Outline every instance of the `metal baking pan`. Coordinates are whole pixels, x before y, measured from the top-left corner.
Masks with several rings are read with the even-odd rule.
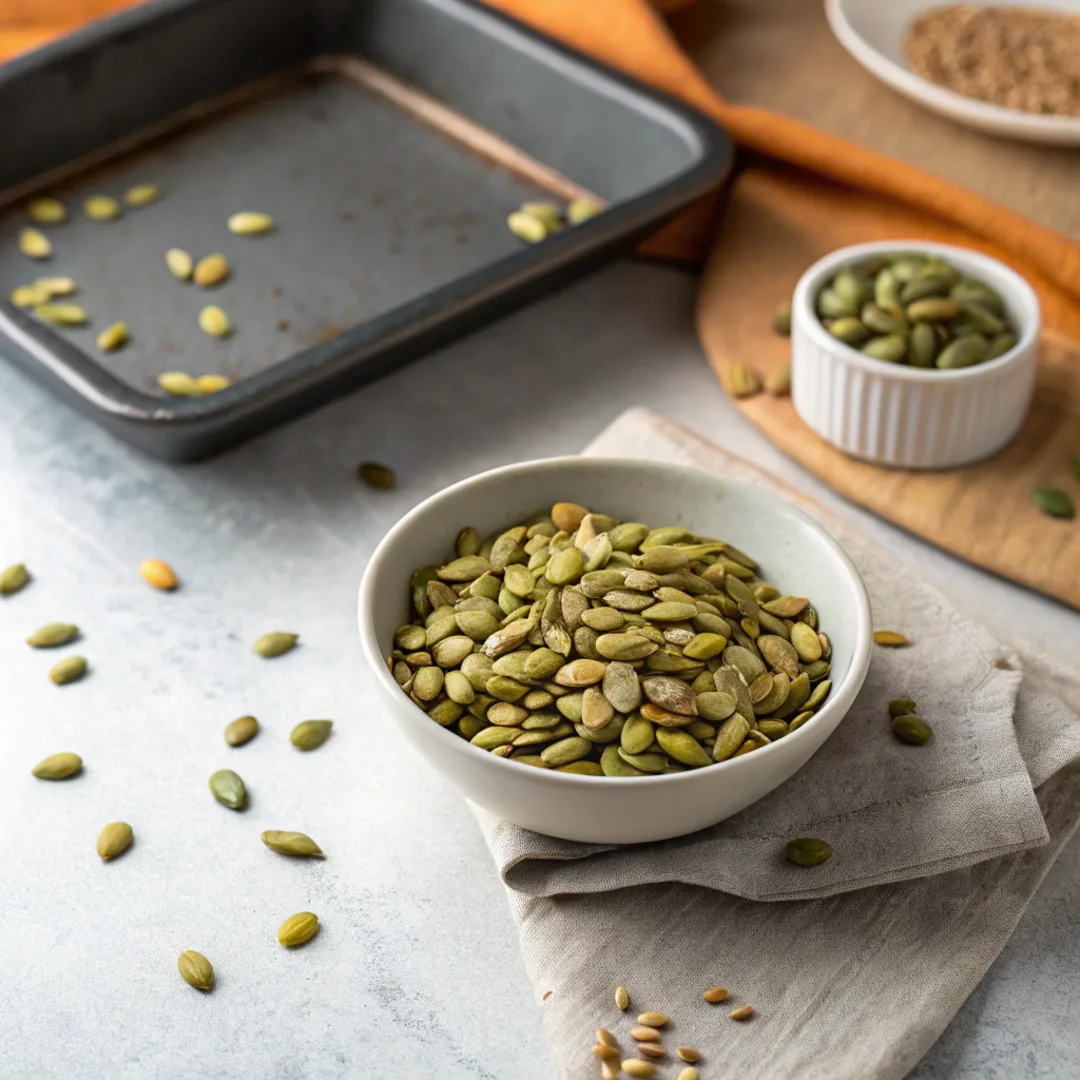
[[[0,191],[0,351],[73,405],[149,453],[188,461],[211,454],[346,392],[576,277],[624,249],[727,177],[733,149],[721,131],[697,113],[468,0],[156,0],[98,23],[0,68],[0,115],[5,116]],[[605,213],[530,247],[507,230],[506,214],[527,199],[572,198],[590,192],[607,204]],[[73,275],[92,326],[58,330],[6,302],[13,287],[46,275]],[[45,229],[55,246],[50,261],[29,261],[16,247],[28,197],[54,193],[68,205],[68,221]],[[232,265],[232,277],[211,291],[173,279],[162,256],[173,245],[199,256],[223,251]],[[80,210],[88,193],[122,194],[131,184],[160,184],[161,201],[108,222],[91,221]],[[233,385],[211,396],[172,399],[157,387],[157,376],[167,370],[227,375]],[[224,223],[238,209],[271,213],[276,230],[260,238],[232,236]],[[211,339],[196,326],[198,310],[211,302],[224,308],[236,329],[228,339]],[[113,354],[96,349],[95,333],[117,319],[130,326],[131,343]]]

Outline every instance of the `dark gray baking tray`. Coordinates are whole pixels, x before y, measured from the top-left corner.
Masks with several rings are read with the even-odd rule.
[[[5,126],[0,165],[0,352],[118,435],[161,457],[185,461],[208,455],[362,384],[590,269],[634,242],[728,176],[733,150],[721,131],[699,115],[469,0],[158,0],[108,19],[0,68],[0,110]],[[524,246],[507,231],[505,215],[523,201],[592,191],[609,204],[606,213],[533,246]],[[58,330],[5,303],[13,286],[55,273],[76,277],[92,327]],[[48,192],[66,200],[70,220],[47,230],[56,247],[52,260],[32,263],[15,246],[28,195]],[[224,251],[234,268],[230,280],[209,292],[177,281],[167,272],[162,253],[174,245],[201,255]],[[87,193],[113,194],[142,181],[161,185],[162,200],[107,224],[91,221],[79,209]],[[233,386],[203,398],[167,398],[156,385],[165,370],[228,374]],[[248,209],[268,211],[279,225],[272,235],[236,238],[224,226],[229,213]],[[196,325],[197,312],[209,302],[225,308],[237,330],[227,341],[208,338]],[[132,328],[130,346],[105,355],[94,346],[97,330],[121,318]]]

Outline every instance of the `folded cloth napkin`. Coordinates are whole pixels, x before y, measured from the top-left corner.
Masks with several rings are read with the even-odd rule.
[[[584,845],[540,836],[476,812],[508,890],[529,972],[541,996],[561,1077],[593,1077],[598,1069],[589,1051],[592,1027],[607,1026],[624,1039],[636,1012],[659,1009],[675,1021],[666,1043],[697,1047],[729,1075],[775,1080],[868,1080],[903,1076],[936,1039],[1003,946],[1042,877],[1080,820],[1080,721],[1068,704],[1080,708],[1080,678],[1038,655],[1007,649],[855,528],[748,464],[662,417],[638,409],[623,415],[588,448],[587,454],[670,460],[760,484],[802,503],[850,553],[866,580],[877,624],[903,631],[913,643],[904,650],[875,649],[868,679],[849,715],[804,769],[775,792],[728,821],[680,840],[619,848]],[[885,702],[898,695],[914,696],[936,732],[928,747],[903,746],[890,735]],[[828,840],[835,852],[829,862],[808,870],[783,861],[784,841],[806,834]],[[730,989],[732,1005],[752,1004],[758,1012],[751,1024],[723,1027],[701,990],[719,984]],[[626,984],[633,1002],[625,1019],[614,1007],[613,989]]]

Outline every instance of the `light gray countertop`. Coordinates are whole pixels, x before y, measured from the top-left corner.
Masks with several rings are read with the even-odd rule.
[[[676,418],[802,487],[862,525],[974,615],[1075,665],[1080,657],[1080,615],[980,572],[844,503],[772,448],[729,403],[700,351],[692,327],[693,278],[678,271],[624,263],[288,427],[211,462],[178,468],[141,457],[0,363],[0,565],[24,559],[36,576],[31,588],[0,604],[0,822],[0,1076],[3,1080],[422,1077],[551,1080],[538,995],[526,980],[501,886],[467,807],[382,721],[355,637],[354,594],[366,559],[387,528],[416,501],[462,477],[508,461],[577,451],[626,407],[643,404]],[[1075,1007],[1080,999],[1080,842],[1071,843],[987,978],[914,1075],[923,1080],[1080,1076]],[[80,684],[54,688],[45,675],[57,656],[23,647],[27,632],[52,619],[79,623],[92,672]],[[330,853],[324,863],[300,864],[272,855],[257,840],[265,828],[301,829]],[[242,773],[253,795],[249,811],[235,815],[212,801],[206,777],[225,766]],[[275,944],[276,927],[287,915],[307,908],[321,915],[324,930],[308,947],[290,954]],[[204,997],[182,984],[174,964],[186,947],[203,951],[217,968],[217,988]],[[33,780],[30,765],[61,748],[80,752],[85,774],[66,785]],[[137,843],[122,859],[102,865],[93,850],[99,827],[117,818],[132,822]],[[321,750],[301,755],[287,743],[292,725],[310,717],[332,717],[336,732]],[[138,561],[152,555],[172,562],[184,583],[175,595],[154,593],[137,576]],[[363,458],[390,462],[401,480],[395,493],[369,492],[356,483],[353,468]],[[303,647],[277,661],[259,660],[249,644],[270,628],[301,632]],[[244,749],[228,749],[220,734],[227,721],[250,711],[265,730]]]

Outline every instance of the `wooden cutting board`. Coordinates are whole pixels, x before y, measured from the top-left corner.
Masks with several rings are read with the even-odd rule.
[[[1047,328],[1041,340],[1036,395],[1027,423],[1011,445],[987,462],[951,471],[931,473],[882,468],[851,459],[824,442],[797,419],[789,399],[761,395],[739,401],[739,407],[785,452],[846,497],[955,554],[993,572],[1080,609],[1080,521],[1061,521],[1040,514],[1031,501],[1034,486],[1060,486],[1080,504],[1080,481],[1071,474],[1070,461],[1080,454],[1080,316],[1069,299],[1014,260],[1008,260],[1032,282],[1040,296]],[[847,244],[879,239],[926,239],[959,244],[1002,255],[941,223],[799,174],[748,168],[734,186],[714,252],[706,269],[698,306],[699,333],[709,357],[722,379],[733,361],[749,363],[764,373],[789,360],[789,342],[769,330],[775,304],[788,297],[802,272],[822,255]]]

